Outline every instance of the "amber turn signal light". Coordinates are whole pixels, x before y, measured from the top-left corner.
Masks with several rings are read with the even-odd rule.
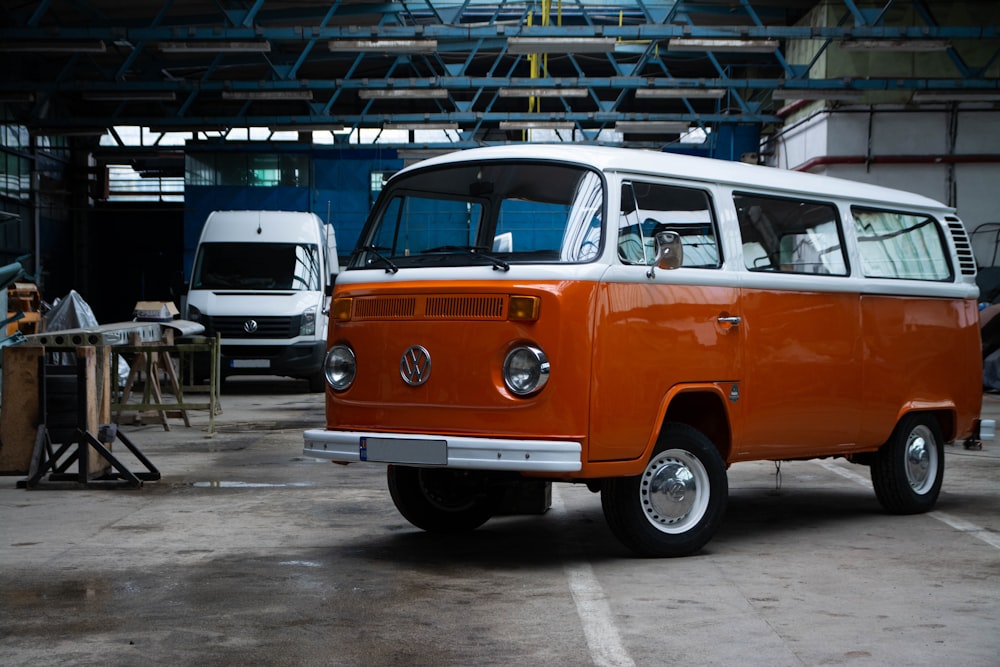
[[[509,300],[508,319],[515,321],[535,321],[539,318],[540,312],[540,298],[536,296],[526,296],[512,295]]]
[[[341,322],[345,322],[351,320],[352,304],[352,298],[337,298],[332,300],[330,311],[332,320]]]

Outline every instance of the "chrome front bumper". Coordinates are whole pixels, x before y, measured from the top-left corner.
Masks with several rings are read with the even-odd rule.
[[[450,436],[441,436],[325,430],[313,429],[304,432],[304,455],[341,463],[371,462],[402,465],[447,467],[465,469],[529,472],[575,472],[581,469],[582,445],[578,442],[539,440],[514,440]]]

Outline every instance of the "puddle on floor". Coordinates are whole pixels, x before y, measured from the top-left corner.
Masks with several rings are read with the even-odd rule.
[[[297,488],[314,486],[314,483],[304,482],[272,483],[257,482],[225,481],[214,480],[208,481],[195,482],[190,485],[199,488]]]

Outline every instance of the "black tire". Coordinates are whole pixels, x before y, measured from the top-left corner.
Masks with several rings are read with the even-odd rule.
[[[685,424],[669,424],[664,427],[658,444],[641,476],[606,480],[602,489],[602,505],[607,523],[618,539],[636,554],[646,557],[669,557],[686,556],[698,551],[714,536],[724,516],[728,497],[728,480],[724,461],[712,442],[698,430]]]
[[[943,438],[938,422],[930,414],[912,413],[904,417],[897,425],[889,439],[878,451],[873,458],[870,473],[877,499],[886,511],[893,514],[913,514],[926,512],[932,509],[939,495],[944,473],[944,459]]]
[[[439,468],[422,468],[394,465],[389,465],[387,473],[388,488],[393,501],[400,514],[415,526],[429,532],[450,533],[468,532],[482,525],[494,515],[502,498],[503,487],[491,486],[487,475],[474,471]]]

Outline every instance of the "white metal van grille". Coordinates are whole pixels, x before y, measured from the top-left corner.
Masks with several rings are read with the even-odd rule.
[[[962,223],[958,219],[949,217],[946,220],[956,248],[960,271],[961,275],[974,276],[976,273],[976,264],[972,247],[969,237]]]

